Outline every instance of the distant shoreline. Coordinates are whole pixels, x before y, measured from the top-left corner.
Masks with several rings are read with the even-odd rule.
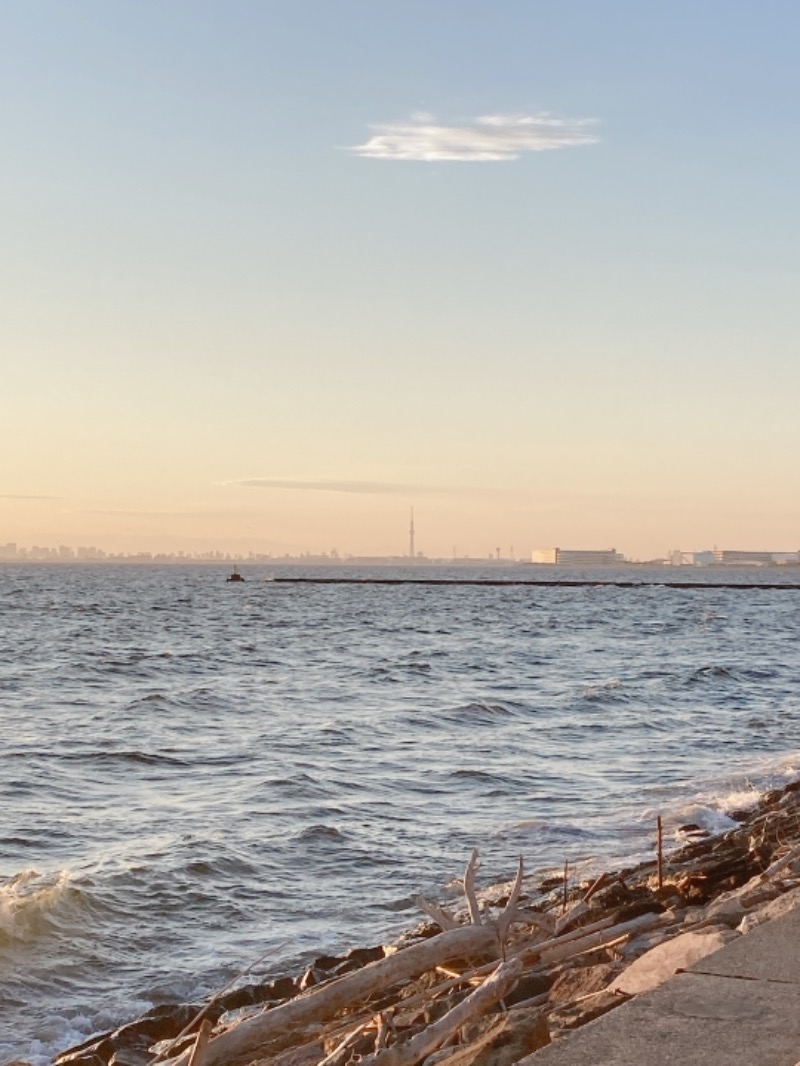
[[[672,565],[659,560],[649,561],[626,560],[613,563],[577,564],[535,563],[525,559],[464,557],[455,559],[421,558],[410,560],[407,556],[389,557],[352,557],[336,559],[314,556],[292,556],[278,557],[223,554],[213,557],[178,556],[165,553],[106,555],[99,557],[52,557],[0,556],[0,566],[88,566],[188,566],[221,567],[236,564],[241,567],[253,567],[333,569],[345,571],[359,569],[401,569],[411,571],[426,571],[443,568],[461,570],[507,570],[568,573],[594,573],[601,574],[640,570],[715,573],[800,573],[800,563],[776,562],[767,564],[721,563]],[[565,581],[515,579],[520,584],[567,584]],[[646,584],[670,584],[670,582],[652,581]],[[492,579],[482,579],[479,583],[489,583]],[[362,580],[354,578],[342,578],[346,581]],[[631,581],[632,586],[646,583]],[[594,583],[583,580],[581,584]]]

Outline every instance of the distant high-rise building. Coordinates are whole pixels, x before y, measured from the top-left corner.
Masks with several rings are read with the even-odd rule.
[[[412,506],[411,511],[409,534],[409,555],[412,560],[415,559],[415,537],[414,514],[414,510]]]

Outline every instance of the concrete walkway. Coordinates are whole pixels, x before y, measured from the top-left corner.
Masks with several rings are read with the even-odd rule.
[[[763,924],[700,961],[649,993],[644,993],[523,1060],[518,1066],[721,1066],[796,1066],[800,1063],[800,906]]]

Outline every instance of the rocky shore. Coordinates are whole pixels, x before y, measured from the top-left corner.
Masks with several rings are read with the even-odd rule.
[[[521,865],[516,881],[478,892],[474,855],[464,876],[464,905],[457,911],[419,900],[425,921],[392,944],[353,950],[342,956],[317,958],[304,973],[264,983],[240,983],[205,1003],[158,1006],[141,1018],[57,1056],[54,1066],[149,1066],[156,1061],[170,1064],[296,1066],[507,1066],[527,1059],[543,1046],[665,980],[679,970],[800,902],[800,781],[764,796],[755,809],[735,813],[737,827],[716,837],[704,836],[697,827],[683,827],[691,841],[668,854],[655,854],[652,862],[605,874],[592,882],[563,877],[546,880],[524,877]]]

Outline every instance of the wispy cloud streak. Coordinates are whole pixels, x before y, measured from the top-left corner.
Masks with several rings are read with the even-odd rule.
[[[479,162],[506,161],[519,159],[523,153],[550,150],[597,143],[600,139],[594,130],[596,119],[561,119],[548,113],[529,115],[483,115],[459,124],[449,125],[438,123],[432,115],[418,112],[411,119],[372,126],[373,134],[365,143],[351,148],[354,153],[363,157],[389,160]]]
[[[403,494],[435,491],[429,487],[396,483],[329,479],[314,480],[308,479],[258,478],[235,480],[236,485],[261,489],[315,491],[355,494]]]
[[[49,501],[62,499],[62,497],[49,495],[15,494],[0,493],[0,499],[17,500],[32,500],[34,501],[49,500]]]

